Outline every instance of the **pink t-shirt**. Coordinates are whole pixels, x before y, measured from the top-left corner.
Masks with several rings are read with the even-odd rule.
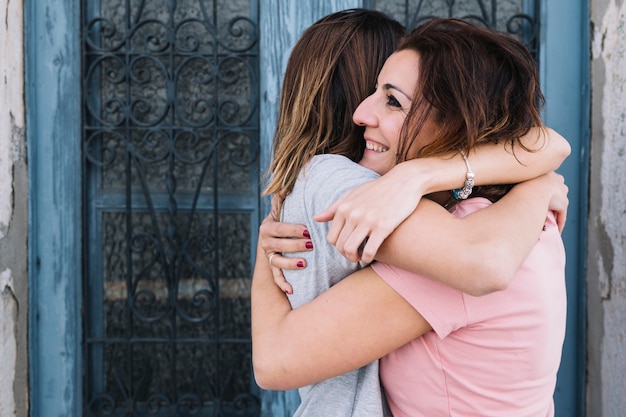
[[[554,416],[553,396],[565,332],[566,315],[565,254],[561,237],[552,214],[550,214],[538,242],[507,289],[481,297],[473,297],[428,278],[382,263],[373,264],[374,270],[415,308],[432,326],[433,330],[381,359],[381,377],[394,417],[482,416],[507,417],[524,416],[541,417]],[[458,217],[462,217],[490,204],[487,199],[475,198],[460,203],[453,213]],[[454,262],[454,254],[450,254],[450,262]]]

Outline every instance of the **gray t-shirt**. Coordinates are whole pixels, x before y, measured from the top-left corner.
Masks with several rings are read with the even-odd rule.
[[[361,267],[359,263],[350,262],[339,253],[336,248],[328,243],[326,238],[330,223],[318,223],[313,220],[313,216],[327,208],[347,191],[359,185],[377,178],[378,174],[359,165],[342,156],[334,155],[318,155],[313,158],[300,174],[292,192],[286,199],[283,205],[281,220],[285,222],[304,224],[308,227],[314,247],[314,251],[289,254],[286,255],[305,258],[308,266],[303,270],[284,270],[285,277],[293,288],[293,293],[289,297],[292,307],[296,308],[312,300],[343,278]],[[301,404],[293,416],[349,417],[379,417],[387,415],[378,373],[378,362],[376,361],[359,369],[300,389]]]

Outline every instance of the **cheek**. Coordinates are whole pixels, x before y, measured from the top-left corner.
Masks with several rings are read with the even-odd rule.
[[[434,139],[437,128],[436,124],[430,119],[426,122],[422,128],[416,141],[415,142],[415,146],[410,150],[415,153],[415,154],[424,147],[432,143]]]
[[[403,125],[404,121],[404,117],[391,117],[386,120],[384,127],[385,131],[385,135],[391,146],[397,149],[400,135]]]
[[[434,131],[429,129],[422,129],[416,139],[412,144],[408,154],[408,158],[412,159],[417,157],[422,149],[433,142],[433,137]]]
[[[384,175],[385,174],[395,166],[397,162],[395,152],[390,152],[386,153],[385,159],[380,161],[380,163],[375,171],[379,174]]]
[[[422,133],[418,139],[413,142],[411,147],[408,152],[407,157],[407,159],[413,159],[417,157],[420,151],[424,146],[428,144],[428,141],[424,140],[423,133]]]

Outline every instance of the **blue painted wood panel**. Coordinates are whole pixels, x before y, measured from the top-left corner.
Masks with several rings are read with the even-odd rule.
[[[555,396],[556,417],[576,417],[584,415],[585,329],[586,324],[584,303],[585,261],[589,159],[589,62],[589,25],[588,2],[565,0],[543,0],[541,9],[542,31],[540,64],[541,80],[546,100],[544,119],[545,123],[556,130],[569,140],[572,148],[571,156],[565,161],[560,171],[565,177],[569,190],[570,203],[567,224],[563,234],[567,257],[566,271],[568,302],[567,330]]]
[[[29,333],[31,405],[30,415],[34,417],[81,416],[80,306],[81,248],[81,189],[80,114],[80,10],[76,1],[25,0],[27,134],[29,175]]]

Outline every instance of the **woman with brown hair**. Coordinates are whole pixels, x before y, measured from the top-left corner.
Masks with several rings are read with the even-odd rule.
[[[450,339],[458,334],[471,339],[477,330],[483,337],[499,332],[494,323],[506,320],[506,313],[519,314],[510,300],[512,288],[484,297],[475,299],[432,280],[381,264],[357,272],[334,286],[312,302],[294,310],[280,290],[274,286],[267,259],[260,250],[253,282],[253,347],[255,374],[261,386],[276,389],[287,389],[323,380],[363,366],[432,329]],[[354,117],[356,122],[365,127],[366,157],[388,170],[396,163],[396,152],[403,157],[414,157],[437,144],[435,155],[441,154],[448,133],[454,134],[446,152],[468,151],[481,142],[518,144],[517,155],[525,150],[520,135],[539,124],[536,100],[541,97],[533,71],[518,79],[510,73],[519,70],[527,56],[501,47],[502,55],[495,58],[489,48],[477,48],[489,39],[497,46],[505,41],[491,32],[453,21],[431,23],[413,33],[389,59],[379,76],[376,92],[361,104]],[[414,241],[430,239],[436,248],[461,248],[469,236],[462,226],[482,217],[482,227],[496,225],[491,233],[505,239],[496,247],[486,246],[474,227],[474,242],[486,255],[506,246],[509,266],[503,276],[516,270],[530,252],[532,257],[538,246],[550,245],[547,252],[556,256],[553,264],[532,269],[533,285],[549,271],[557,274],[555,286],[545,289],[559,298],[558,277],[563,272],[558,251],[559,231],[552,216],[541,233],[546,208],[555,193],[551,190],[558,181],[548,177],[517,186],[499,203],[454,222],[440,206],[428,201],[421,202],[415,214],[390,237],[411,230],[429,231]],[[412,298],[414,288],[428,288],[439,301],[439,292],[454,291],[452,299],[459,301],[459,305],[491,305],[489,297],[499,300],[497,309],[482,315],[471,315],[478,329],[459,319],[451,327],[446,319],[434,315]],[[553,312],[554,320],[517,329],[515,321],[508,323],[517,333],[549,339],[551,351],[559,344],[559,333],[539,332],[547,326],[559,330],[559,308],[547,312],[545,303],[538,302],[532,314],[541,316]],[[435,278],[463,287],[470,281],[479,281],[472,266],[482,264],[468,258],[464,252],[452,250],[453,260],[466,267],[465,275],[443,276],[437,274],[451,268],[427,267]],[[535,391],[542,407],[556,372],[552,353],[547,367],[545,363],[535,366],[548,375],[547,379],[523,392]],[[417,378],[416,385],[432,383],[418,378],[422,374],[436,379],[429,367],[442,370],[435,356],[430,363],[412,363],[410,352],[404,366]],[[494,348],[489,341],[503,343],[503,358],[510,354],[519,338],[511,338],[511,346],[506,346],[507,333],[500,339],[493,337],[481,348],[479,362],[482,367]],[[411,415],[437,415],[422,412],[409,397],[390,392],[395,413],[403,413],[404,402],[408,402]],[[444,403],[454,408],[462,393],[442,391],[444,399],[435,401],[437,407]],[[506,75],[503,82],[490,89],[487,85],[500,70]],[[453,124],[460,107],[462,118],[472,116],[475,124]],[[445,42],[430,50],[427,43],[437,41],[439,36],[457,48],[445,49]],[[436,92],[426,89],[443,79],[452,84]],[[444,252],[438,252],[438,260],[422,259],[422,263],[446,264]],[[490,109],[501,96],[505,97],[503,111]],[[462,82],[458,74],[463,72],[477,84],[472,86]],[[530,285],[520,296],[530,299],[535,288]],[[452,59],[458,51],[471,54],[469,59]],[[398,281],[409,285],[406,289],[391,282],[398,275],[404,275]],[[484,72],[476,73],[474,64],[484,61]],[[456,129],[443,134],[449,118]],[[513,63],[503,70],[502,61],[513,58]],[[418,364],[430,372],[411,372]],[[487,222],[482,214],[489,210],[493,216]],[[285,211],[293,194],[286,193]],[[469,397],[484,395],[468,389]],[[467,210],[462,202],[460,211],[471,212],[474,203]],[[521,242],[511,245],[506,242],[519,237]],[[310,166],[306,166],[301,176],[308,176]],[[467,252],[480,253],[470,244]],[[471,170],[464,154],[468,177]],[[504,212],[495,209],[505,205],[509,206]],[[415,248],[404,249],[405,257]],[[475,94],[469,98],[458,91]],[[487,326],[487,331],[481,334],[480,326]],[[413,218],[423,216],[419,225]],[[518,101],[522,104],[518,110],[513,104]],[[501,231],[506,226],[511,237]],[[531,366],[526,356],[522,364]],[[280,355],[275,354],[276,345],[280,347]],[[537,352],[527,348],[528,356]],[[474,47],[480,54],[471,56]],[[499,395],[496,389],[486,394]],[[468,105],[473,100],[481,106]],[[510,111],[523,111],[513,116]],[[438,379],[432,386],[440,387]],[[387,381],[395,382],[392,374]]]

